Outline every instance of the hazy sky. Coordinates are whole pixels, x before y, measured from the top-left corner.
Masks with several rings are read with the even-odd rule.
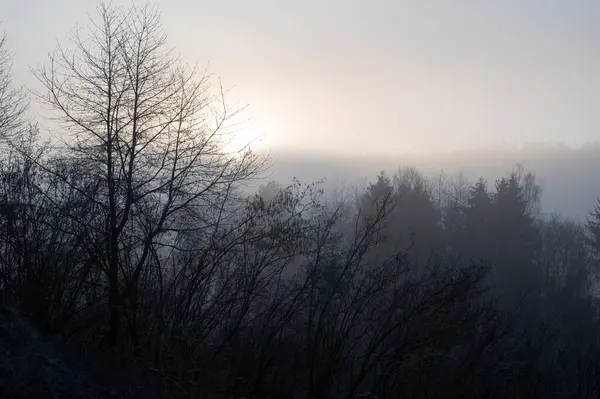
[[[171,42],[189,62],[209,63],[227,87],[235,85],[229,99],[250,105],[247,112],[268,146],[350,153],[391,153],[439,151],[501,143],[560,141],[575,145],[600,138],[600,2],[590,0],[566,1],[544,0],[462,1],[306,0],[300,1],[268,0],[167,0],[160,2],[164,25]],[[32,85],[27,67],[44,62],[56,39],[62,39],[72,25],[86,22],[86,12],[94,12],[97,0],[0,0],[0,19],[17,57],[15,65],[19,80]]]

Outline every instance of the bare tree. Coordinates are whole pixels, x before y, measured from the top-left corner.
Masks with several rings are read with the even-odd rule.
[[[533,173],[526,171],[523,165],[517,164],[513,169],[512,173],[515,177],[522,190],[523,200],[525,201],[527,214],[535,218],[540,217],[540,200],[542,192],[541,187],[536,180],[536,177]]]
[[[24,125],[24,121],[23,117],[28,105],[27,99],[24,91],[14,86],[12,78],[12,61],[13,55],[7,46],[7,37],[5,34],[0,36],[0,138],[4,139],[16,136],[20,132]]]
[[[172,241],[177,235],[183,233],[182,220],[194,220],[186,226],[201,229],[213,224],[210,215],[216,214],[233,191],[232,187],[238,182],[251,178],[261,171],[265,163],[246,149],[234,154],[223,151],[228,120],[238,111],[225,105],[223,88],[218,88],[216,96],[211,94],[210,75],[185,66],[166,45],[166,36],[162,33],[158,10],[150,6],[133,6],[129,9],[103,4],[98,9],[87,35],[78,29],[73,31],[69,47],[58,46],[50,58],[50,64],[36,71],[36,75],[46,90],[38,95],[54,112],[51,118],[60,125],[60,137],[56,137],[55,159],[71,160],[96,188],[92,191],[77,187],[89,203],[97,205],[99,214],[97,230],[101,232],[90,247],[96,248],[95,260],[101,263],[108,283],[108,303],[110,311],[109,342],[111,346],[117,346],[124,305],[133,301],[142,276],[156,247]],[[61,174],[48,166],[47,172]]]

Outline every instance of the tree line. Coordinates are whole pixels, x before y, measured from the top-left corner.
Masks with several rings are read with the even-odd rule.
[[[323,191],[319,182],[284,185],[272,180],[250,195],[245,186],[265,176],[270,161],[246,148],[233,153],[226,150],[236,109],[226,104],[224,91],[207,72],[186,66],[167,45],[157,9],[151,6],[121,7],[102,3],[86,30],[73,30],[69,44],[57,47],[43,67],[33,71],[42,89],[31,96],[50,110],[52,131],[44,132],[25,115],[30,97],[12,84],[8,41],[0,40],[0,297],[0,335],[8,344],[1,345],[0,386],[9,396],[80,397],[253,398],[438,398],[600,397],[600,362],[598,300],[595,290],[600,252],[600,203],[592,207],[588,224],[540,214],[541,189],[533,174],[519,167],[493,183],[448,176],[426,177],[411,167],[380,174],[368,186],[337,193]],[[59,349],[52,356],[76,370],[57,375],[55,366],[33,371],[15,360],[28,337],[9,338],[25,322],[39,339]]]

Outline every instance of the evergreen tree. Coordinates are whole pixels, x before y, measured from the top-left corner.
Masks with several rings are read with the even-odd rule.
[[[467,201],[467,205],[464,210],[464,228],[459,234],[459,241],[462,248],[469,256],[472,260],[489,260],[491,243],[490,219],[492,200],[487,188],[487,182],[481,177],[470,189]]]
[[[407,168],[399,171],[394,177],[394,183],[397,200],[397,204],[394,210],[393,217],[396,234],[404,245],[411,247],[410,254],[418,263],[424,264],[430,261],[431,256],[439,254],[443,248],[440,210],[436,206],[426,180],[419,172],[411,168]]]
[[[534,258],[539,245],[539,234],[535,225],[535,221],[528,211],[530,207],[524,196],[523,188],[516,173],[512,173],[508,178],[501,178],[496,185],[496,192],[493,199],[493,209],[490,215],[490,227],[493,232],[494,238],[492,245],[491,261],[495,264],[495,280],[507,299],[517,299],[529,292],[533,297],[539,288],[539,270],[535,264]]]
[[[446,245],[446,250],[455,258],[465,258],[465,248],[463,235],[465,231],[466,220],[465,210],[467,206],[470,193],[470,185],[464,176],[459,175],[456,180],[450,183],[448,187],[447,194],[446,205],[443,210],[443,228]]]
[[[368,206],[374,203],[381,202],[392,194],[393,190],[391,183],[391,181],[384,171],[381,171],[377,177],[377,181],[375,183],[371,183],[368,188],[365,199]]]
[[[378,174],[376,183],[370,183],[363,195],[359,199],[359,212],[363,227],[371,224],[382,215],[391,212],[394,208],[394,200],[392,182],[383,170]],[[384,258],[387,253],[392,253],[397,250],[397,246],[390,242],[392,230],[390,225],[393,225],[387,217],[384,224],[378,224],[376,227],[378,231],[375,236],[379,242],[376,250],[382,253]]]

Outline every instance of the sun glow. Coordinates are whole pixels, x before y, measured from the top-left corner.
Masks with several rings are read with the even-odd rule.
[[[226,134],[223,141],[224,149],[226,151],[232,153],[242,152],[248,149],[256,150],[260,149],[264,149],[268,147],[268,143],[266,139],[266,134],[264,130],[259,127],[256,123],[250,121],[241,124]]]

